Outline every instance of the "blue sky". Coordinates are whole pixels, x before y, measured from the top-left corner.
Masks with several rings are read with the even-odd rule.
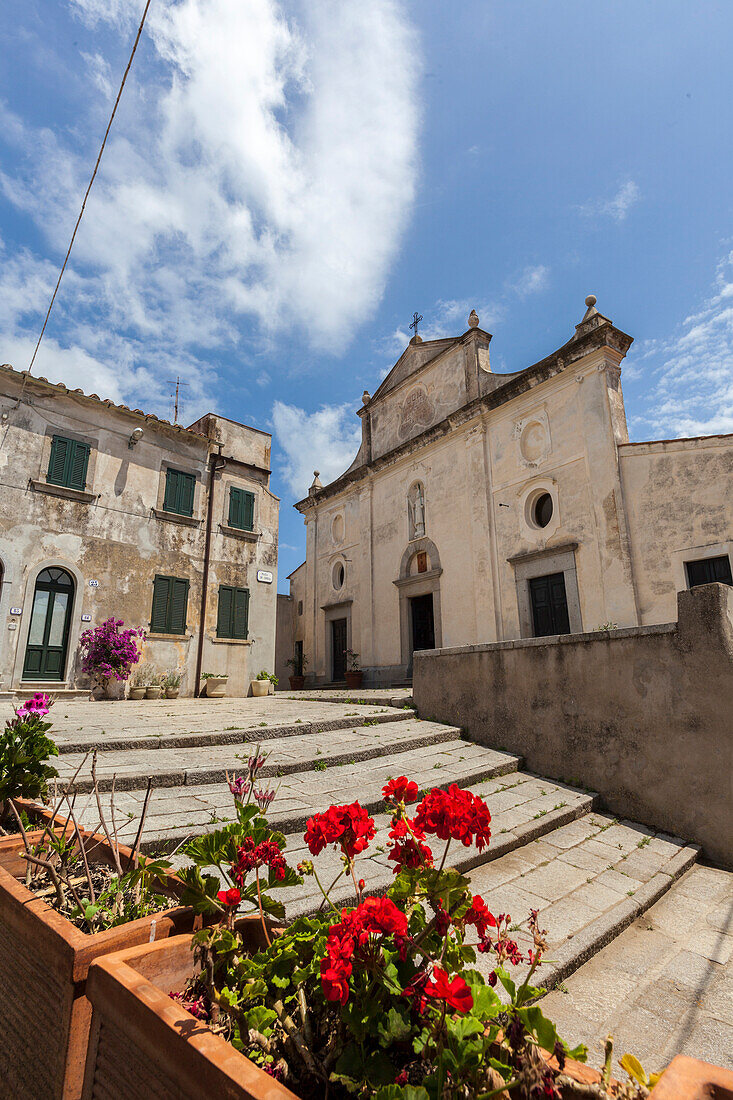
[[[274,432],[274,489],[281,497],[280,589],[305,552],[302,519],[290,508],[319,468],[323,482],[341,473],[356,452],[361,391],[374,389],[405,346],[412,310],[423,313],[423,336],[461,334],[472,306],[493,336],[494,370],[521,370],[567,340],[592,291],[601,310],[636,339],[622,375],[632,439],[733,432],[732,72],[733,6],[724,0],[618,0],[604,5],[570,0],[464,0],[459,4],[389,0],[153,0],[145,34],[34,371],[169,416],[169,380],[178,374],[189,383],[184,420],[211,409]],[[26,369],[143,7],[143,0],[4,0],[0,81],[0,360]]]

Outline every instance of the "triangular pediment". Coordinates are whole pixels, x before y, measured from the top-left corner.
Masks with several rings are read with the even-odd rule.
[[[371,399],[372,402],[392,391],[408,378],[451,347],[459,342],[459,338],[452,337],[416,343],[410,343],[380,385]]]

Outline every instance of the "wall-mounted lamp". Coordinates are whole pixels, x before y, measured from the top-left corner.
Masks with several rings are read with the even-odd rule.
[[[128,445],[129,448],[133,448],[139,441],[142,437],[144,433],[143,427],[136,427],[132,432],[129,438]]]

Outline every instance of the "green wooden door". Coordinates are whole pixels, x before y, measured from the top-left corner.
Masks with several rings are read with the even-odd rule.
[[[41,572],[36,580],[23,673],[24,679],[63,680],[64,676],[74,592],[74,581],[66,571],[59,568],[49,568]]]

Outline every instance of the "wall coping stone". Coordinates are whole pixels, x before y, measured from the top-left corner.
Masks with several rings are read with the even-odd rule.
[[[677,633],[677,623],[666,623],[639,627],[621,628],[609,631],[595,631],[526,639],[517,639],[493,643],[486,643],[429,650],[416,651],[414,659],[419,659],[423,656],[446,656],[548,646],[582,644],[599,641],[615,641],[645,636],[671,634]]]

